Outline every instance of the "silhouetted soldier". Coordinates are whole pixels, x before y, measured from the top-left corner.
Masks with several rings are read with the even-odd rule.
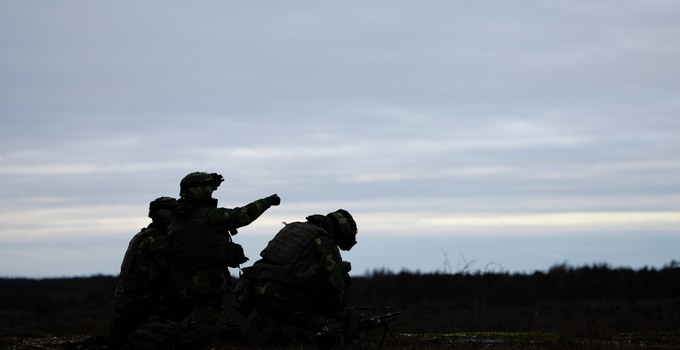
[[[176,199],[169,197],[159,197],[150,203],[148,216],[152,219],[152,223],[135,235],[130,241],[121,266],[118,285],[115,290],[114,299],[116,314],[111,327],[110,342],[111,347],[115,349],[122,348],[131,332],[142,324],[152,313],[169,285],[170,278],[168,268],[170,264],[169,247],[166,234],[171,215],[177,204]]]
[[[226,292],[232,280],[227,267],[236,267],[248,260],[240,246],[232,241],[231,237],[237,233],[237,229],[250,224],[272,206],[279,205],[281,200],[276,194],[255,201],[242,207],[230,208],[217,207],[217,199],[212,198],[212,194],[224,180],[222,176],[215,173],[195,172],[187,175],[180,182],[180,198],[168,230],[174,263],[175,277],[172,288],[173,293],[163,303],[164,308],[158,315],[175,323],[179,330],[178,341],[199,344],[212,343],[220,338],[228,326],[224,317],[223,306]],[[153,339],[153,334],[145,338]]]
[[[311,336],[321,325],[330,319],[344,306],[349,280],[348,270],[343,268],[343,262],[338,248],[348,251],[356,244],[357,225],[348,211],[340,209],[325,215],[312,215],[307,217],[305,222],[295,222],[287,224],[283,227],[260,254],[262,258],[251,267],[244,268],[235,292],[235,306],[237,310],[248,317],[247,334],[260,345],[282,342],[292,339]]]

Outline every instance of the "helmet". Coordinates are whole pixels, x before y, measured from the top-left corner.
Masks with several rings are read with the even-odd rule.
[[[161,209],[174,210],[177,204],[177,200],[175,198],[162,196],[164,197],[159,197],[154,200],[149,204],[149,208],[150,212],[156,211]]]
[[[163,220],[169,218],[171,212],[176,208],[177,204],[177,199],[170,197],[159,197],[152,201],[149,205],[149,211],[148,216],[154,220],[159,219]],[[165,210],[169,212],[161,214],[161,210]]]
[[[357,225],[350,213],[343,209],[339,209],[326,215],[331,224],[332,235],[338,245],[339,248],[346,251],[350,250],[356,243]]]
[[[183,178],[180,183],[180,188],[186,188],[202,186],[209,186],[207,185],[218,187],[224,180],[223,176],[217,173],[197,172],[192,172]]]
[[[198,172],[192,172],[183,178],[180,183],[180,196],[184,196],[188,194],[185,190],[190,188],[206,186],[210,186],[213,190],[220,186],[224,179],[221,175],[216,173]]]

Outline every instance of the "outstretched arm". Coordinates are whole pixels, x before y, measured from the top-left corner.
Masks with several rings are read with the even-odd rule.
[[[210,213],[208,219],[210,224],[221,226],[228,230],[234,230],[240,227],[247,226],[261,216],[269,208],[280,204],[280,198],[275,193],[274,195],[261,199],[259,199],[242,207],[228,208],[218,208]]]

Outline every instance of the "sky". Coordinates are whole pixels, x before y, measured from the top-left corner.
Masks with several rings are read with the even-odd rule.
[[[432,273],[489,272],[531,273],[564,263],[574,266],[598,264],[629,268],[660,267],[680,258],[680,4],[675,0],[359,1],[66,1],[0,1],[0,277],[42,278],[117,274],[130,238],[151,221],[147,216],[149,202],[159,196],[178,196],[180,179],[193,171],[220,172],[226,180],[214,195],[220,206],[233,209],[276,192],[283,200],[235,236],[252,262],[285,222],[302,221],[310,214],[324,214],[343,207],[355,216],[359,243],[342,257],[353,264],[352,274],[361,275],[380,270]]]

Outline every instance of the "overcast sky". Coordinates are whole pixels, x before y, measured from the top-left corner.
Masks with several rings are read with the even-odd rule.
[[[117,274],[129,239],[148,223],[148,202],[159,196],[178,196],[180,179],[192,171],[219,172],[227,179],[215,194],[221,207],[236,207],[277,192],[283,201],[235,236],[253,262],[282,224],[345,208],[358,220],[358,245],[342,256],[353,263],[355,275],[386,267],[392,271],[457,272],[462,270],[532,272],[565,262],[571,265],[605,263],[617,267],[661,267],[680,256],[680,3],[676,0],[360,1],[325,2],[311,1],[0,1],[0,276],[45,277]]]

